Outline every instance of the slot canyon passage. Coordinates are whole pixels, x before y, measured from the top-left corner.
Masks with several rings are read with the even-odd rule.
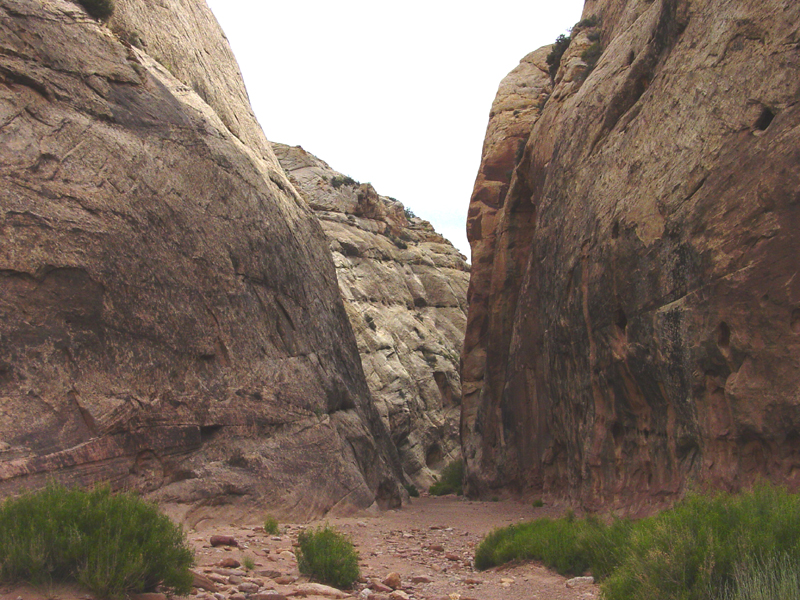
[[[256,120],[229,44],[204,0],[116,0],[113,17],[102,23],[68,0],[0,0],[0,492],[6,497],[53,482],[137,490],[185,526],[198,558],[195,597],[205,600],[337,597],[299,578],[293,544],[304,525],[330,521],[355,540],[367,584],[340,597],[485,600],[597,598],[596,585],[568,581],[532,563],[475,573],[474,545],[493,528],[574,508],[642,515],[675,502],[690,490],[740,490],[763,478],[796,491],[800,461],[800,107],[800,4],[793,0],[590,0],[555,62],[553,45],[532,51],[502,82],[492,106],[477,179],[466,217],[472,264],[427,223],[369,185],[350,180],[305,150],[268,141]],[[447,463],[464,457],[466,498],[409,498],[408,489],[430,487]],[[3,587],[2,598],[86,597],[76,589]],[[279,516],[285,531],[272,537],[257,527],[267,513]],[[234,535],[238,547],[211,547],[211,534]],[[257,563],[253,574],[230,565],[250,553]],[[377,586],[393,571],[401,575],[398,590]]]

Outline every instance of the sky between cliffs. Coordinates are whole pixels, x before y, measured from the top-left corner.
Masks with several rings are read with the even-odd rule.
[[[500,81],[529,52],[549,43],[579,20],[584,0],[534,1],[455,2],[440,0],[392,2],[373,0],[258,2],[251,0],[207,0],[227,36],[241,68],[254,110],[269,140],[303,147],[341,172],[361,182],[371,182],[380,194],[396,198],[418,215],[426,219],[469,258],[465,228],[468,205],[478,167],[489,111]]]

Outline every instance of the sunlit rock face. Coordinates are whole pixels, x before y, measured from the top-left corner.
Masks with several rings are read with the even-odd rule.
[[[354,337],[339,292],[326,237],[309,207],[287,180],[252,115],[231,51],[203,1],[118,0],[116,15],[108,27],[89,18],[79,5],[63,0],[0,0],[0,425],[0,491],[9,492],[55,479],[74,483],[103,481],[144,490],[156,499],[197,505],[249,501],[299,518],[371,506],[398,506],[403,496],[400,462],[370,397]]]
[[[577,27],[551,86],[544,61],[550,48],[532,54],[501,86],[494,106],[469,215],[469,237],[473,250],[470,310],[463,360],[462,432],[469,493],[480,495],[501,488],[566,500],[591,508],[616,506],[637,510],[673,500],[690,488],[739,489],[762,477],[797,488],[800,481],[800,282],[797,273],[800,233],[800,3],[788,0],[695,3],[681,0],[598,0],[586,3],[583,18],[598,17],[598,24]],[[527,140],[513,167],[511,157],[520,136]],[[528,135],[510,127],[524,117]],[[601,52],[593,69],[590,58],[595,42]]]
[[[358,342],[359,351],[373,399],[399,453],[406,478],[417,487],[427,488],[445,464],[460,457],[459,430],[461,386],[458,370],[466,320],[466,294],[470,271],[464,257],[426,221],[407,215],[401,202],[378,194],[370,184],[360,184],[331,169],[326,163],[298,147],[273,144],[273,149],[289,178],[317,214],[329,239],[342,296]]]

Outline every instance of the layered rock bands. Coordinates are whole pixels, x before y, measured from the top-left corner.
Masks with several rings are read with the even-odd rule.
[[[470,491],[477,495],[502,487],[569,500],[588,507],[617,506],[635,509],[669,501],[694,488],[739,489],[762,477],[796,488],[800,483],[800,278],[800,4],[794,1],[590,0],[552,83],[545,62],[551,47],[533,53],[503,82],[492,110],[481,168],[470,205],[468,229],[473,255],[469,318],[463,360],[463,441]]]

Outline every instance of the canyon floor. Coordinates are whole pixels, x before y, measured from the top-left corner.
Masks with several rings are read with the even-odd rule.
[[[511,501],[475,502],[452,496],[415,498],[407,507],[369,516],[339,517],[306,524],[282,523],[280,536],[266,534],[260,523],[248,521],[246,515],[234,515],[236,524],[220,520],[220,513],[198,522],[188,532],[189,541],[196,551],[197,561],[195,571],[205,577],[209,590],[198,589],[192,598],[199,600],[277,600],[282,597],[305,597],[311,600],[329,599],[336,596],[334,591],[311,585],[298,572],[293,545],[303,528],[328,523],[351,538],[359,552],[361,572],[365,582],[337,597],[380,600],[407,598],[414,600],[594,600],[600,595],[598,586],[582,583],[568,588],[566,579],[534,563],[517,564],[485,571],[476,571],[472,566],[475,548],[482,538],[495,528],[543,516],[556,516],[560,511],[550,507],[537,508]],[[0,587],[0,600],[90,600],[91,596],[70,588],[54,587],[42,589]],[[400,595],[378,585],[392,572],[400,575]],[[238,546],[211,546],[211,536],[233,536]],[[239,565],[249,556],[255,565],[249,572]],[[164,597],[148,595],[137,600],[159,600]]]
[[[414,498],[409,506],[377,515],[330,519],[310,524],[284,524],[281,536],[265,535],[258,525],[229,527],[213,524],[199,523],[189,538],[197,547],[198,569],[222,583],[232,572],[218,566],[226,558],[240,559],[248,554],[255,559],[254,579],[261,579],[264,583],[261,593],[279,593],[288,597],[302,591],[303,578],[299,578],[292,545],[303,527],[328,523],[351,538],[360,554],[361,574],[369,582],[383,582],[392,571],[400,575],[401,589],[412,600],[590,600],[600,596],[597,586],[584,584],[568,589],[566,579],[534,563],[521,564],[480,572],[472,567],[475,547],[486,534],[496,528],[542,516],[554,516],[560,512],[550,507],[535,508],[512,501],[474,502],[452,496]],[[210,547],[209,540],[213,534],[233,535],[242,548]],[[362,583],[351,593],[353,597],[368,598],[371,592],[376,599],[390,598],[389,590],[364,592]],[[232,589],[224,592],[230,598]]]

